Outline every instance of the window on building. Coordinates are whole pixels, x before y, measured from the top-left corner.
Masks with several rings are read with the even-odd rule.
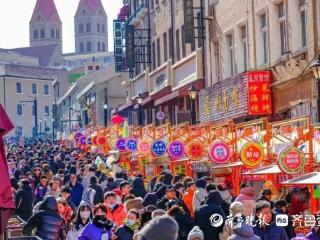
[[[278,14],[279,20],[280,34],[281,50],[281,54],[285,54],[288,50],[287,41],[287,34],[286,21],[285,6],[283,1],[282,3],[278,5]]]
[[[153,42],[152,45],[152,68],[153,70],[156,69],[156,51],[155,42]]]
[[[91,42],[87,42],[87,44],[86,51],[89,52],[91,51]]]
[[[182,49],[182,57],[183,59],[186,55],[186,49],[185,38],[185,34],[184,25],[182,25],[181,30]]]
[[[33,37],[34,39],[38,39],[38,30],[34,30],[33,33]]]
[[[50,114],[50,107],[49,106],[45,106],[45,116],[49,116]]]
[[[180,59],[180,36],[179,29],[177,29],[176,32],[176,58],[178,62]]]
[[[151,10],[154,9],[154,0],[150,0],[151,6]]]
[[[16,112],[17,116],[22,116],[23,114],[23,108],[22,104],[17,104]]]
[[[244,26],[240,28],[241,39],[242,49],[243,65],[243,70],[246,71],[248,70],[248,49],[247,32],[247,26]]]
[[[53,29],[51,29],[51,38],[54,39],[55,37],[55,30]]]
[[[101,26],[102,33],[105,33],[105,25],[103,23]]]
[[[161,64],[161,58],[160,43],[160,38],[159,38],[155,41],[157,41],[157,54],[156,52],[157,56],[157,66],[159,67]]]
[[[35,116],[35,107],[36,106],[32,105],[32,116]]]
[[[164,62],[168,61],[167,60],[167,54],[168,56],[167,50],[168,52],[167,43],[167,33],[165,33],[167,32],[163,33],[163,44],[164,58]]]
[[[215,68],[216,76],[218,81],[222,80],[221,71],[221,53],[220,46],[219,42],[215,41],[217,42],[214,42],[214,46],[215,62]]]
[[[37,93],[37,84],[33,83],[32,86],[32,94],[36,95]]]
[[[84,52],[84,43],[81,42],[80,45],[80,52]]]
[[[105,43],[102,43],[102,51],[105,52],[106,51],[106,47]]]
[[[86,32],[91,32],[91,23],[86,23]]]
[[[97,32],[100,33],[100,23],[97,23]]]
[[[22,84],[19,82],[17,82],[16,85],[16,93],[22,93]]]
[[[56,30],[56,39],[60,39],[60,31],[58,30]]]
[[[46,84],[44,86],[44,95],[46,95],[46,96],[50,95],[49,86],[50,85]]]
[[[268,63],[269,57],[269,50],[268,33],[267,16],[265,12],[264,14],[262,14],[260,18],[261,18],[261,27],[262,35],[263,53],[263,62],[264,64]]]
[[[45,38],[45,29],[41,29],[40,32],[40,38],[43,39]]]
[[[80,23],[79,26],[79,33],[83,33],[84,32],[84,28],[83,23]]]
[[[300,13],[301,31],[301,46],[304,47],[307,45],[307,9],[306,0],[299,0],[299,9]]]
[[[171,27],[169,30],[169,58],[171,59],[173,55],[173,41],[172,43],[173,36],[173,32]]]
[[[232,77],[235,73],[235,68],[234,70],[235,65],[234,60],[234,43],[233,34],[231,34],[226,36],[227,41],[228,55],[230,70],[230,74]]]
[[[201,15],[199,11],[197,14],[197,18],[198,34],[198,39],[197,37],[198,44],[198,48],[202,47],[202,41],[203,43],[202,38],[205,37],[201,35],[203,35],[202,31],[203,31],[202,27],[203,28],[201,20]]]

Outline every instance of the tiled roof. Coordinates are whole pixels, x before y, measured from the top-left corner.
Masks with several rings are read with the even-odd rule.
[[[29,66],[10,64],[6,64],[7,65],[4,65],[5,69],[4,71],[4,75],[9,76],[27,78],[45,79],[50,80],[54,80],[58,74],[65,70],[40,67]]]
[[[104,10],[101,0],[80,0],[79,4],[78,9],[80,8],[84,8],[88,10],[89,10],[90,14],[91,14],[95,15],[100,6],[101,6],[103,10]]]
[[[39,59],[39,65],[43,67],[49,67],[51,60],[53,56],[58,45],[48,45],[44,46],[39,46],[20,48],[10,49],[6,49],[6,51],[10,51],[18,53],[22,55],[33,57],[38,57]]]
[[[61,23],[61,21],[57,10],[55,5],[54,0],[37,0],[36,7],[35,5],[34,11],[32,16],[31,21],[37,21],[39,16],[38,12],[41,12],[46,21],[52,21]]]

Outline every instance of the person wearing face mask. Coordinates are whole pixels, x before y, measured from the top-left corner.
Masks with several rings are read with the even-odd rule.
[[[116,195],[114,192],[110,191],[105,194],[104,203],[107,209],[106,216],[108,219],[114,223],[116,227],[119,226],[120,226],[123,224],[126,217],[124,206],[121,204],[116,203]]]
[[[140,216],[138,211],[135,209],[130,209],[128,213],[123,225],[116,229],[115,234],[116,239],[119,240],[132,240],[134,235],[134,232],[139,229],[140,224],[139,217]]]
[[[88,223],[92,221],[93,215],[92,211],[89,205],[90,204],[84,203],[86,202],[81,202],[79,206],[79,207],[76,218],[73,222],[72,228],[71,229],[68,233],[67,238],[66,240],[77,240],[80,235],[80,234],[83,229]]]
[[[80,235],[77,240],[111,240],[113,236],[112,235],[111,229],[113,226],[112,222],[109,221],[106,217],[106,208],[103,204],[99,204],[95,206],[94,211],[93,210],[94,216],[93,221],[88,223],[83,229],[80,234]]]

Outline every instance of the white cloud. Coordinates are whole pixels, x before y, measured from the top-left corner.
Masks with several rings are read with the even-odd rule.
[[[0,32],[1,30],[0,39],[0,48],[13,48],[29,46],[29,23],[36,1],[37,0],[0,0]],[[74,52],[74,17],[79,1],[80,0],[55,0],[56,6],[59,12],[60,17],[63,23],[63,53]],[[122,5],[122,0],[102,0],[103,4],[108,16],[109,36],[109,50],[113,51],[113,19],[115,19]]]

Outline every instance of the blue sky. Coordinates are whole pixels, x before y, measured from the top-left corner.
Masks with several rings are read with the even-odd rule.
[[[29,46],[29,23],[36,1],[37,0],[0,0],[0,32],[1,30],[0,39],[0,48],[13,48]],[[74,15],[78,6],[79,0],[55,0],[56,6],[59,12],[60,17],[63,23],[63,53],[74,52]],[[122,0],[102,0],[103,4],[108,16],[109,34],[109,51],[113,49],[113,35],[112,22],[116,17],[122,5]]]

